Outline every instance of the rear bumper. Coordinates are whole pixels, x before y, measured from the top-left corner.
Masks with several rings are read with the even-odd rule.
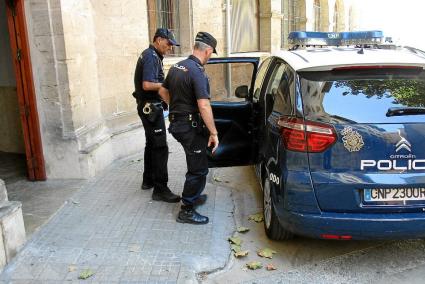
[[[425,238],[425,213],[380,214],[335,213],[310,214],[287,211],[278,211],[280,224],[286,229],[298,235],[316,238],[321,238],[321,234],[340,235],[347,235],[352,236],[352,239],[362,240],[379,239],[390,239]]]

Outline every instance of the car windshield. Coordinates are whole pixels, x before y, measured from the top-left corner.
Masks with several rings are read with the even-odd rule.
[[[308,72],[300,72],[302,94],[304,114],[306,119],[334,123],[394,123],[425,122],[425,72],[420,69],[404,70],[400,69],[394,70],[385,70],[379,70]]]

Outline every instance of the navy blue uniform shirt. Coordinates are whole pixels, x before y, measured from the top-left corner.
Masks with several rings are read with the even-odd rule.
[[[210,92],[209,81],[204,68],[199,59],[192,55],[191,55],[186,59],[179,62],[171,67],[165,80],[162,86],[169,90],[170,96],[170,106],[169,104],[170,113],[186,114],[191,113],[198,113],[199,111],[197,104],[197,99],[210,99]]]
[[[154,91],[147,91],[143,90],[143,81],[146,81],[156,83],[162,83],[164,80],[163,62],[162,64],[163,57],[155,48],[152,44],[147,49],[143,51],[138,60],[136,66],[134,78],[135,92],[138,99],[143,100],[161,100],[158,92]]]

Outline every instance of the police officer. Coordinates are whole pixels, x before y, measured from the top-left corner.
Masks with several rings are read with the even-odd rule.
[[[136,98],[137,104],[137,110],[145,130],[146,142],[144,157],[144,167],[143,180],[141,188],[145,190],[154,188],[151,199],[173,203],[180,201],[180,197],[170,191],[167,186],[168,178],[167,164],[168,160],[168,150],[162,102],[158,94],[158,91],[164,79],[163,65],[162,61],[164,55],[170,51],[173,45],[178,46],[173,34],[169,29],[159,28],[154,35],[153,42],[147,49],[143,51],[137,62],[134,78],[135,91],[132,95]]]
[[[186,178],[182,195],[182,205],[176,221],[181,223],[202,224],[208,223],[208,217],[201,215],[195,210],[195,206],[205,203],[207,195],[201,194],[205,187],[208,170],[208,163],[206,151],[207,147],[212,147],[213,154],[219,143],[210,102],[210,95],[209,82],[203,67],[216,49],[217,41],[210,33],[200,32],[196,35],[193,53],[186,59],[174,65],[170,70],[158,94],[169,104],[170,112],[170,125],[169,130],[176,140],[181,143],[185,151],[187,166]]]

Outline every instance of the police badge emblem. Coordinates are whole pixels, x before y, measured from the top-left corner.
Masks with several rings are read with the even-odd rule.
[[[343,135],[342,139],[344,144],[344,147],[350,152],[356,152],[360,150],[364,145],[363,139],[361,135],[356,131],[351,128],[353,127],[346,126],[341,132],[342,136]]]

